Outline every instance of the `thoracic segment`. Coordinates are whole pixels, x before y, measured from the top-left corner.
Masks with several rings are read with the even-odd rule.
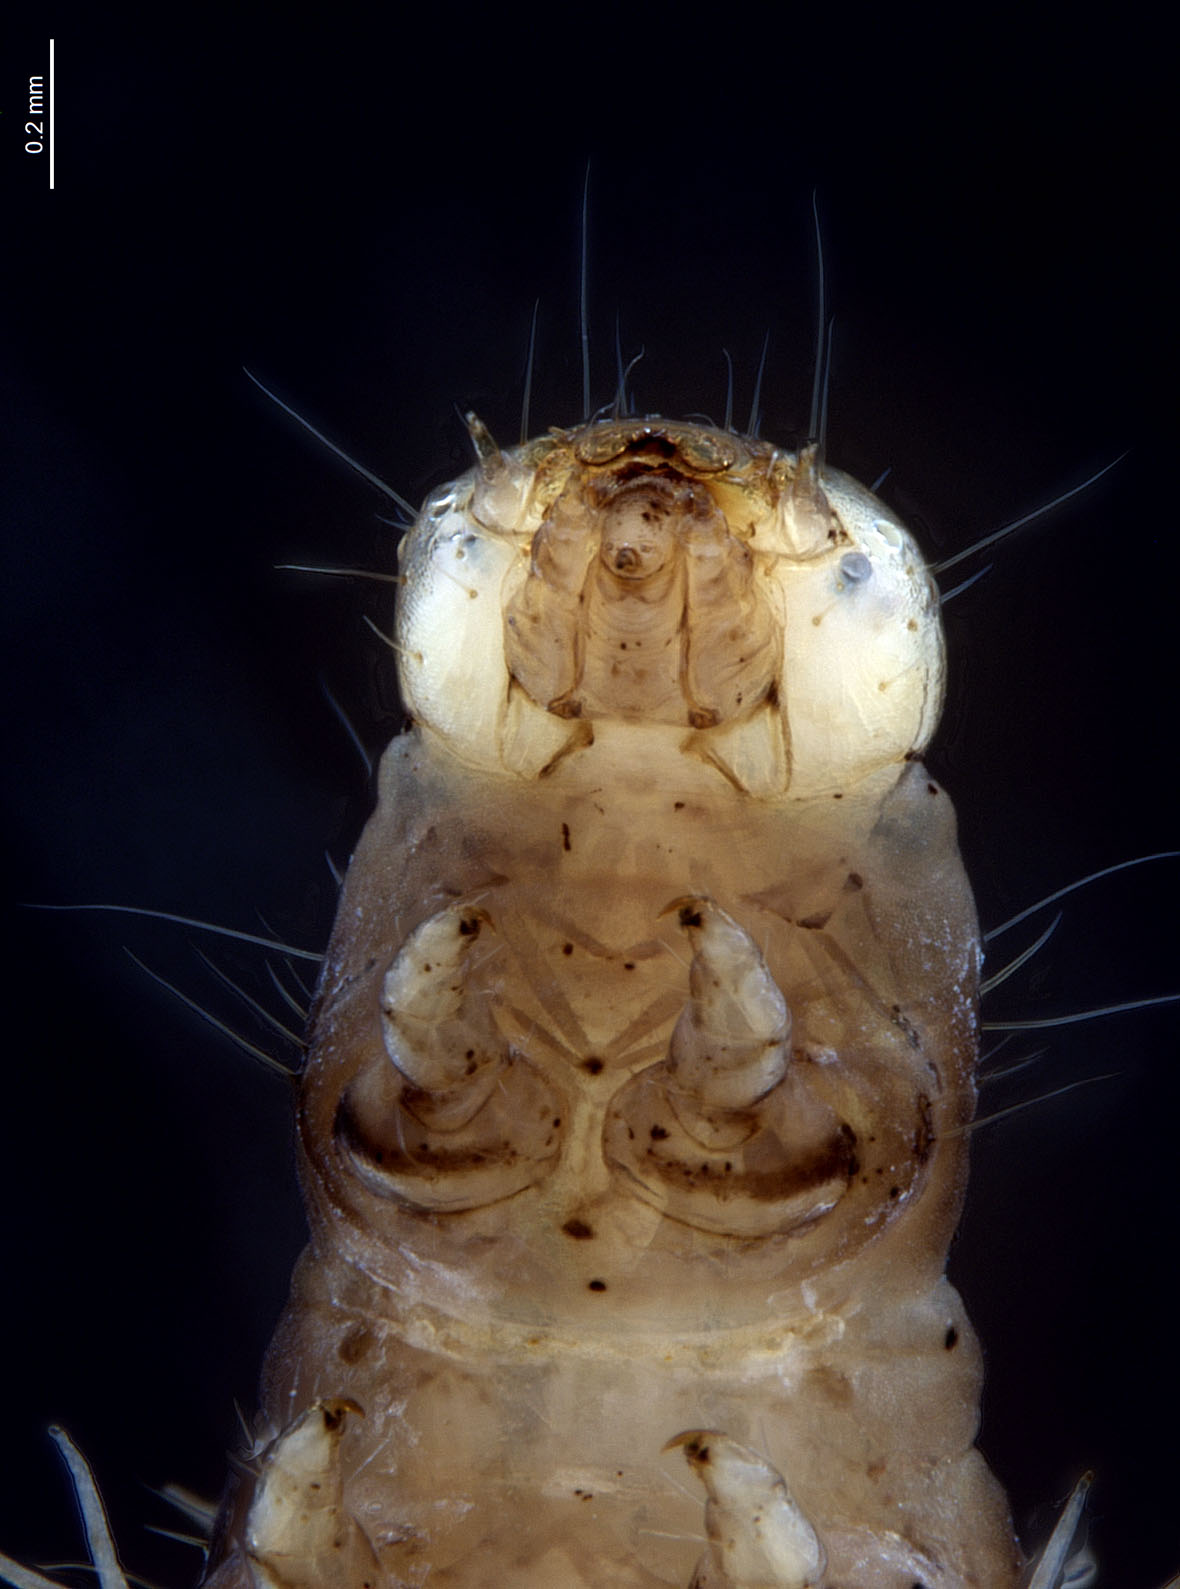
[[[973,1447],[981,1370],[975,1338],[942,1269],[962,1196],[973,1094],[979,940],[948,799],[916,759],[938,716],[943,656],[932,584],[908,535],[865,490],[816,463],[725,432],[655,421],[596,424],[502,454],[484,437],[478,469],[429,501],[403,546],[398,645],[406,701],[416,724],[383,758],[379,804],[353,859],[317,997],[299,1127],[313,1236],[264,1374],[267,1447],[228,1511],[211,1581],[220,1589],[421,1589],[1013,1589],[1021,1565],[1002,1495]],[[705,1487],[705,1506],[684,1484],[684,1457]]]

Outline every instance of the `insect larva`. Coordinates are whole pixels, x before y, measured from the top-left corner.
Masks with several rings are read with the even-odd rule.
[[[1048,711],[1041,707],[1028,724],[1029,732],[1035,732],[1035,743],[1015,748],[1001,738],[998,726],[989,732],[985,723],[982,739],[993,741],[977,761],[965,764],[962,776],[952,762],[946,773],[947,782],[953,788],[957,803],[963,809],[969,790],[978,787],[981,791],[979,798],[993,797],[993,804],[1004,801],[1006,792],[1004,788],[986,787],[988,778],[993,777],[998,769],[1004,770],[1000,783],[1012,787],[1017,781],[1009,769],[1015,766],[1026,768],[1037,765],[1039,756],[1038,776],[1055,772],[1051,756],[1045,756],[1043,746],[1050,730],[1065,732],[1071,727],[1069,702],[1078,694],[1088,701],[1098,700],[1104,704],[1095,713],[1105,726],[1101,736],[1103,754],[1093,751],[1091,737],[1085,741],[1085,750],[1074,765],[1072,778],[1055,800],[1051,799],[1047,806],[1054,814],[1045,829],[1056,833],[1061,822],[1073,817],[1077,807],[1078,769],[1084,770],[1087,796],[1102,796],[1098,801],[1102,821],[1122,809],[1118,799],[1132,785],[1132,802],[1138,819],[1150,821],[1141,803],[1157,798],[1148,766],[1152,748],[1150,740],[1119,716],[1126,698],[1126,690],[1115,692],[1111,670],[1127,666],[1135,686],[1137,704],[1143,690],[1143,680],[1151,678],[1151,668],[1145,661],[1136,661],[1134,647],[1151,644],[1149,628],[1145,634],[1120,634],[1117,646],[1109,646],[1109,654],[1090,681],[1080,690],[1081,670],[1093,661],[1092,635],[1084,630],[1072,647],[1061,641],[1061,651],[1074,655],[1076,671],[1066,678],[1052,677],[1055,660],[1051,648],[1041,654],[1041,660],[1034,668],[1027,666],[1011,677],[1001,691],[997,689],[992,699],[996,704],[982,708],[993,710],[997,717],[1018,715],[1022,704],[1018,688],[1019,683],[1035,677],[1040,681],[1040,690],[1052,704]],[[1070,517],[1068,533],[1070,550],[1066,556],[1059,540],[1050,534],[1035,545],[1026,544],[1012,550],[993,578],[1009,581],[1002,597],[984,592],[988,599],[984,606],[1000,607],[1000,618],[989,626],[985,620],[971,637],[973,668],[980,668],[990,649],[996,650],[995,637],[1001,625],[1005,650],[1015,646],[1017,637],[1032,631],[1041,646],[1044,640],[1044,615],[1047,604],[1069,617],[1070,599],[1064,585],[1085,573],[1090,580],[1087,596],[1074,598],[1077,611],[1090,613],[1098,609],[1100,595],[1109,601],[1109,586],[1127,577],[1129,569],[1116,558],[1113,565],[1108,556],[1100,577],[1095,578],[1086,558],[1079,556],[1078,545],[1110,545],[1104,534],[1112,510],[1107,496],[1102,518],[1092,517],[1084,505],[1079,509],[1081,520]],[[934,486],[931,494],[936,498],[949,499],[952,510],[963,512],[967,501],[971,503],[973,521],[983,528],[1010,514],[1024,504],[1044,495],[1045,475],[1050,475],[1054,484],[1073,466],[1077,456],[1072,439],[1069,447],[1060,438],[1053,444],[1042,435],[1031,447],[1026,440],[1034,423],[1043,424],[1045,408],[1052,404],[1031,403],[1020,424],[1008,420],[996,430],[995,451],[998,456],[1001,436],[1009,443],[1001,458],[991,459],[987,448],[978,446],[973,469],[964,465],[960,471],[964,484]],[[144,1460],[144,1454],[153,1448],[149,1435],[150,1424],[136,1408],[149,1405],[158,1398],[149,1391],[132,1389],[143,1379],[136,1380],[143,1343],[125,1345],[121,1368],[109,1369],[111,1348],[95,1336],[81,1349],[93,1351],[97,1360],[106,1363],[111,1374],[111,1389],[108,1413],[104,1419],[94,1421],[93,1438],[85,1427],[75,1427],[89,1449],[97,1456],[105,1484],[114,1482],[111,1467],[122,1465],[129,1472],[152,1470],[162,1477],[177,1470],[165,1454],[155,1460]],[[1154,847],[1151,839],[1146,846],[1140,841],[1117,845],[1110,834],[1105,835],[1102,855],[1095,857],[1091,851],[1081,851],[1095,830],[1092,819],[1081,831],[1071,832],[1059,860],[1054,856],[1052,865],[1047,865],[1044,853],[1035,853],[1026,866],[1029,872],[1036,868],[1039,874],[1035,883],[1025,876],[1026,862],[1015,866],[1015,882],[1009,873],[1008,896],[1014,906],[1093,862],[1116,859],[1143,847]],[[1078,1431],[1077,1441],[1073,1445],[1070,1461],[1078,1466],[1094,1459],[1086,1435],[1086,1406],[1098,1393],[1093,1369],[1079,1376],[1072,1398],[1056,1397],[1054,1407],[1068,1409],[1066,1415]],[[915,461],[906,470],[907,440],[895,432],[873,449],[872,459],[862,468],[858,458],[847,459],[862,473],[870,474],[878,460],[882,463],[900,459],[902,463],[895,466],[895,476],[902,472],[909,487],[925,486],[926,480],[936,473],[929,455],[918,461],[927,464],[925,474]],[[1009,1129],[1034,1130],[1038,1153],[1048,1152],[1054,1143],[1053,1105],[1049,1105],[1044,1119],[1039,1121],[1034,1114],[1018,1127],[997,1127],[991,1138],[985,1133],[978,1139],[976,1157],[981,1160],[993,1153],[1002,1155],[1002,1148],[991,1148],[1001,1133]],[[121,1409],[120,1416],[130,1423],[134,1449],[122,1464],[103,1458],[103,1424],[107,1428],[115,1427],[115,1406]],[[1138,501],[1136,494],[1145,488],[1140,474],[1134,473],[1126,480],[1117,494],[1119,519],[1141,526],[1150,522],[1146,504]],[[126,1317],[127,1311],[136,1312],[125,1305],[135,1294],[134,1269],[110,1287],[117,1301],[112,1309],[108,1303],[102,1311],[116,1323],[121,1333],[136,1328],[135,1321]],[[1119,611],[1142,611],[1142,601],[1153,597],[1152,579],[1148,577],[1145,591],[1143,572],[1137,571],[1133,579],[1128,579],[1119,597],[1111,604]],[[242,1080],[234,1065],[227,1061],[220,1078],[204,1077],[200,1088],[212,1097],[223,1098],[229,1089],[236,1088],[238,1097],[253,1084]],[[144,1177],[142,1156],[150,1144],[143,1128],[138,1128],[117,1158],[134,1168],[134,1176],[138,1181]],[[1147,1220],[1163,1193],[1144,1190],[1131,1198],[1135,1206],[1134,1218],[1127,1216],[1119,1226],[1120,1235],[1132,1226],[1138,1230],[1140,1220]],[[86,999],[88,1017],[66,1048],[71,1056],[94,1052],[95,1024],[91,999]],[[1077,432],[1085,405],[1066,390],[1055,391],[1055,400],[1062,413],[1062,431],[1069,430],[1071,421]],[[1069,1483],[1073,1471],[1054,1471],[1051,1476],[1041,1473],[1025,1492],[1026,1501],[1045,1495],[1047,1486],[1056,1486],[1058,1492]],[[208,1327],[192,1327],[193,1339],[185,1341],[185,1352],[175,1351],[178,1369],[183,1356],[184,1368],[176,1377],[178,1384],[186,1378],[201,1337],[210,1334]],[[903,322],[912,330],[925,324],[932,327],[928,347],[935,348],[942,339],[937,315],[931,317],[927,310],[924,323],[923,314],[916,309],[911,313],[903,314]],[[1011,845],[1017,836],[1018,819],[1014,802],[1012,807],[1001,807],[1005,813],[1000,830],[1005,858],[1014,854]],[[1088,1281],[1080,1288],[1086,1301],[1077,1303],[1073,1313],[1067,1308],[1057,1330],[1058,1336],[1074,1331],[1077,1310],[1091,1304],[1094,1291],[1101,1293],[1100,1287],[1093,1287]],[[337,432],[354,435],[363,431],[364,420],[359,409],[379,395],[357,393],[358,411],[355,415],[343,415]],[[1129,1499],[1134,1520],[1126,1525],[1128,1531],[1139,1531],[1149,1526],[1153,1508],[1149,1503],[1132,1495]],[[214,1453],[205,1465],[205,1483],[212,1483],[212,1470],[217,1466],[216,1447],[228,1437],[225,1423],[218,1419],[208,1441]],[[1148,973],[1137,971],[1133,985],[1116,991],[1156,991],[1167,984],[1166,977],[1160,974],[1153,979]],[[983,398],[961,428],[969,434],[976,421],[987,417],[989,408],[998,413],[1001,407],[998,392],[993,401]],[[956,724],[951,724],[950,750],[954,756],[961,757],[972,754],[969,734],[965,728],[956,732]],[[1126,762],[1127,757],[1110,751],[1113,743],[1135,748],[1132,752],[1136,774],[1133,779],[1112,770],[1112,763]],[[168,892],[167,902],[182,905],[192,904],[193,909],[210,914],[219,913],[192,896],[200,891],[194,887],[181,891],[181,899]],[[1008,348],[1008,370],[1017,364],[1022,369],[1027,368],[1026,340],[1018,336]],[[211,1275],[204,1283],[191,1281],[185,1301],[195,1297],[203,1299],[197,1305],[210,1307],[209,1290],[216,1283]],[[237,1129],[232,1121],[209,1129],[208,1152],[215,1153],[219,1143],[225,1143],[227,1133]],[[55,1484],[55,1476],[46,1462],[36,1480],[38,1495],[48,1494]],[[108,896],[126,897],[124,866],[120,866],[120,878],[112,880],[100,892]],[[212,761],[212,751],[191,750],[183,759],[187,768]],[[996,863],[986,860],[983,865],[973,868],[976,884],[987,889],[992,874],[986,869]],[[1144,1471],[1136,1472],[1135,1483],[1141,1491],[1149,1489],[1154,1479],[1149,1465],[1144,1465]],[[44,1395],[40,1387],[51,1382],[51,1373],[47,1369],[39,1375],[37,1418],[43,1417]],[[893,416],[887,413],[883,423],[875,429],[864,422],[861,434],[873,438],[890,425]],[[862,400],[854,378],[849,398],[849,384],[843,384],[844,399],[849,406]],[[1091,735],[1094,715],[1087,710],[1083,719],[1073,721],[1072,726]],[[244,1399],[250,1396],[249,1369],[243,1366],[238,1386]],[[270,360],[269,368],[291,368],[296,362],[289,353],[280,361],[277,355]],[[1117,1041],[1119,1047],[1134,1048],[1139,1038],[1121,1036],[1117,1039],[1106,1037],[1105,1044]],[[224,1328],[214,1338],[218,1357],[223,1353],[226,1344],[225,1335],[235,1333]],[[904,300],[894,282],[889,285],[895,295],[892,300],[886,299],[886,309],[898,309],[899,299]],[[151,1070],[145,1068],[144,1075],[136,1084],[141,1094],[152,1085]],[[115,1069],[113,1060],[102,1067],[104,1092],[108,1086]],[[1135,1330],[1128,1330],[1128,1341],[1137,1343],[1149,1331],[1140,1324]],[[25,1119],[43,1120],[50,1117],[44,1106],[26,1113]],[[999,1338],[994,1328],[986,1333],[993,1358],[999,1349],[995,1343]],[[725,336],[719,334],[710,340],[703,335],[706,352],[720,345]],[[1150,549],[1144,550],[1140,542],[1134,555],[1143,558],[1150,576]],[[1083,1118],[1106,1121],[1107,1111],[1095,1106],[1095,1112],[1087,1116],[1083,1109]],[[661,407],[692,406],[693,398],[687,398],[677,406],[661,394]],[[640,313],[635,316],[647,336],[647,326],[656,322],[654,314],[646,319]],[[882,362],[890,370],[891,386],[899,362],[886,357]],[[1087,1251],[1093,1252],[1102,1245],[1094,1236],[1086,1234]],[[1150,1153],[1147,1163],[1140,1166],[1139,1174],[1149,1178],[1153,1168]],[[59,892],[64,897],[80,891],[71,883],[63,884]],[[1021,788],[1019,811],[1029,811],[1028,794]],[[1148,1097],[1158,1098],[1158,1077],[1153,1074]],[[101,1329],[103,1319],[87,1317],[87,1329]],[[1106,1207],[1118,1206],[1110,1189],[1103,1192]],[[202,1410],[191,1406],[182,1410],[186,1416],[190,1414],[199,1422]],[[332,490],[324,492],[324,499],[339,499],[340,492],[333,481]],[[984,290],[984,283],[963,289],[965,297]],[[189,1165],[185,1183],[190,1183],[193,1176],[201,1172],[197,1165]],[[412,413],[414,393],[407,393],[403,411]],[[221,1395],[210,1378],[209,1389],[200,1394],[210,1397]],[[237,915],[240,920],[249,910],[249,900],[242,900]],[[1085,1001],[1086,989],[1078,988],[1072,1005]],[[899,336],[899,353],[903,348],[912,358],[912,349],[906,348],[907,336]],[[176,734],[168,734],[164,740],[171,750],[175,750]],[[43,894],[44,888],[39,883],[26,888],[28,893]],[[162,1245],[168,1232],[167,1226],[159,1232],[155,1246]],[[1100,1357],[1127,1355],[1126,1353],[1112,1352],[1105,1345]],[[307,862],[291,865],[291,870],[307,873]],[[195,1266],[195,1255],[187,1254],[184,1261],[191,1271]],[[282,453],[282,471],[292,467],[288,454]],[[264,1243],[256,1241],[248,1245],[252,1254],[263,1248]],[[858,310],[852,310],[847,317],[854,325],[860,318]],[[1022,600],[1025,605],[1024,621],[1014,609]],[[1147,940],[1141,947],[1145,953],[1150,947],[1151,934],[1145,932],[1142,936]],[[954,381],[946,384],[957,387],[961,379],[966,386],[971,384],[964,377],[956,376]],[[1146,1107],[1141,1096],[1136,1111],[1142,1119]],[[1100,1060],[1093,1068],[1100,1071],[1109,1068],[1106,1060]],[[496,365],[501,353],[493,351],[489,356],[489,362]],[[1107,932],[1094,932],[1099,941],[1110,941]],[[1059,1008],[1071,1003],[1070,999],[1063,997],[1053,1005]],[[248,891],[249,898],[257,897],[259,890],[253,883]],[[974,1300],[970,1306],[975,1317],[979,1319],[979,1304]],[[694,314],[699,309],[699,297],[691,294]],[[185,1435],[178,1430],[175,1435],[178,1444],[171,1449],[177,1450]],[[129,1211],[124,1210],[121,1220],[107,1223],[128,1223]],[[1122,927],[1126,926],[1126,915],[1132,914],[1132,907],[1125,906]],[[1045,846],[1042,842],[1032,845],[1034,852],[1043,852]],[[331,411],[333,404],[326,398],[321,411]],[[273,652],[280,642],[277,635],[269,641]],[[1116,1185],[1125,1178],[1115,1174],[1108,1179]],[[96,1195],[92,1181],[85,1182],[92,1198]],[[114,1023],[103,1018],[96,1024],[105,1028]],[[319,551],[324,543],[320,540],[307,549]],[[158,1105],[153,1104],[152,1119],[159,1119]],[[164,1134],[170,1143],[176,1139],[176,1131]],[[228,1282],[220,1281],[228,1294],[234,1290]],[[1013,1283],[1013,1291],[1019,1294],[1023,1288],[1021,1283]],[[501,350],[504,356],[498,367],[506,367],[507,351]],[[666,279],[673,266],[669,257],[667,271],[661,273]],[[1094,421],[1091,413],[1088,434],[1093,435]],[[1092,1167],[1086,1162],[1087,1177],[1093,1179]],[[1020,781],[1033,780],[1034,773],[1026,773]],[[301,597],[297,597],[301,614],[306,610]],[[1107,1134],[1103,1132],[1103,1152],[1107,1151]],[[694,358],[699,366],[701,356],[698,350],[694,350]],[[986,507],[981,503],[985,490],[989,493]],[[60,1372],[58,1355],[54,1361],[54,1372]],[[833,251],[839,256],[839,239],[833,244]],[[233,1152],[244,1152],[244,1143],[239,1143]],[[929,290],[929,284],[925,282],[920,285],[923,294]],[[749,338],[749,346],[756,347],[757,336]],[[837,381],[846,383],[849,377],[838,374]],[[990,471],[984,467],[985,462],[994,462],[994,468]],[[1052,1420],[1043,1416],[1035,1421],[1039,1424]],[[137,1241],[136,1250],[142,1254],[143,1242]],[[68,1306],[76,1310],[78,1305],[75,1297]],[[1116,383],[1120,391],[1126,389],[1126,382]],[[4,1537],[6,1543],[14,1537],[7,1531]],[[1022,1166],[1013,1164],[1012,1173],[1017,1173]],[[920,413],[914,428],[921,430]],[[983,486],[976,486],[981,476],[985,477]],[[189,1111],[187,1106],[177,1112],[182,1115]],[[986,690],[981,690],[980,694],[987,703]],[[836,417],[834,424],[838,429],[842,422]],[[801,343],[807,339],[804,331],[799,338]],[[802,288],[797,295],[801,300],[805,295]],[[1086,462],[1091,458],[1087,443]],[[336,518],[345,516],[336,508]],[[942,405],[936,401],[934,408],[939,411]],[[1062,1469],[1069,1467],[1070,1462],[1062,1462]],[[1094,525],[1088,531],[1080,525]],[[257,841],[253,836],[249,841],[252,846]],[[253,1136],[254,1132],[243,1132],[244,1136]],[[1128,938],[1140,935],[1126,932]],[[212,1064],[220,1066],[220,1061],[213,1059]],[[1105,1027],[1104,1032],[1110,1033],[1113,1028]],[[667,384],[675,387],[675,378]],[[1086,1161],[1092,1160],[1095,1155],[1089,1154]],[[57,1173],[69,1173],[67,1167]],[[1107,348],[1107,358],[1114,358]],[[441,405],[436,405],[436,412],[441,412]],[[66,1306],[64,1302],[59,1305],[64,1312]],[[1125,726],[1108,726],[1117,722]],[[1132,597],[1138,605],[1132,608]],[[263,440],[262,446],[273,445]],[[880,402],[876,418],[880,418]],[[317,463],[313,468],[318,472],[320,467]],[[174,831],[183,832],[183,825]],[[670,257],[675,250],[668,248]],[[231,910],[238,909],[236,901]],[[966,452],[967,444],[960,443]],[[917,256],[906,256],[916,261]],[[1039,345],[1044,346],[1044,335]],[[104,1001],[111,995],[103,994]],[[805,380],[799,385],[805,389]],[[936,453],[942,449],[930,448]],[[1068,1207],[1062,1211],[1068,1216]],[[124,1508],[133,1513],[134,1508]],[[382,401],[388,400],[381,394]]]

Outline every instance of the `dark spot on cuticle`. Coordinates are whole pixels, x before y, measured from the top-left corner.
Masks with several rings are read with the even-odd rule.
[[[944,1348],[948,1351],[953,1350],[956,1345],[959,1338],[957,1328],[952,1324],[947,1327],[944,1338]]]
[[[604,1068],[604,1061],[600,1058],[596,1056],[591,1056],[583,1061],[582,1068],[588,1073],[592,1075],[597,1075],[601,1073]]]
[[[580,1219],[572,1218],[561,1227],[563,1232],[575,1240],[588,1240],[594,1238],[595,1233],[592,1227]]]
[[[592,1279],[588,1284],[587,1289],[596,1292],[605,1292],[607,1288],[606,1282],[600,1279]]]
[[[340,1361],[349,1364],[355,1364],[367,1355],[372,1339],[370,1332],[365,1326],[358,1325],[349,1330],[337,1344],[337,1356]]]
[[[913,1139],[913,1152],[918,1165],[924,1165],[930,1157],[934,1140],[934,1129],[930,1099],[924,1094],[920,1094],[917,1100],[919,1119]]]

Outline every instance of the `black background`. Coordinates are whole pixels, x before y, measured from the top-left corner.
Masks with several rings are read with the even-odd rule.
[[[931,764],[953,793],[985,924],[1088,870],[1174,843],[1174,470],[1163,392],[1171,375],[1150,38],[1097,34],[870,35],[851,17],[828,38],[804,16],[687,18],[641,9],[566,16],[449,12],[407,17],[404,32],[244,13],[223,27],[205,14],[161,37],[120,23],[58,24],[57,192],[17,137],[26,74],[45,69],[42,37],[5,62],[4,478],[8,950],[0,1198],[6,1360],[0,1548],[27,1561],[77,1557],[78,1533],[45,1425],[62,1421],[95,1463],[126,1561],[166,1587],[191,1581],[194,1557],[142,1530],[171,1517],[142,1487],[172,1480],[213,1495],[302,1238],[284,1086],[220,1040],[129,963],[122,946],[224,1014],[229,1008],[181,929],[117,917],[37,914],[18,903],[115,901],[175,911],[322,946],[335,893],[322,851],[344,862],[367,809],[367,778],[320,692],[325,681],[373,748],[399,727],[388,660],[359,617],[389,618],[386,592],[273,571],[291,559],[391,567],[395,539],[376,494],[299,434],[244,378],[246,364],[412,500],[468,465],[456,403],[515,441],[530,313],[539,300],[532,429],[578,418],[577,264],[582,176],[590,159],[589,270],[594,402],[611,399],[615,315],[625,355],[647,348],[632,381],[641,410],[722,415],[728,347],[742,416],[768,329],[763,433],[790,443],[806,428],[814,322],[810,192],[819,190],[836,332],[828,455],[863,480],[893,468],[885,490],[937,559],[1077,482],[1126,448],[1129,455],[1098,487],[997,552],[993,572],[950,607],[951,697]],[[1032,1540],[1085,1466],[1096,1470],[1091,1533],[1111,1589],[1156,1589],[1180,1563],[1174,1490],[1175,1015],[1165,1010],[1063,1029],[1037,1067],[984,1093],[984,1113],[1094,1075],[1108,1078],[982,1129],[953,1271],[988,1351],[982,1442]],[[1050,947],[993,997],[993,1015],[1036,1017],[1175,988],[1173,862],[1080,894]],[[211,944],[217,963],[263,990],[257,957]]]

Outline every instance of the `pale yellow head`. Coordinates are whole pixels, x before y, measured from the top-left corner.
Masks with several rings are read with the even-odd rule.
[[[610,722],[661,724],[688,750],[719,766],[742,790],[764,798],[839,792],[869,773],[922,751],[935,729],[943,695],[944,653],[936,587],[910,534],[885,505],[845,473],[819,466],[813,449],[796,454],[701,425],[650,420],[605,421],[547,436],[514,450],[486,452],[476,468],[430,497],[401,547],[403,588],[396,629],[402,688],[409,712],[469,765],[532,777],[566,754],[585,752]]]

